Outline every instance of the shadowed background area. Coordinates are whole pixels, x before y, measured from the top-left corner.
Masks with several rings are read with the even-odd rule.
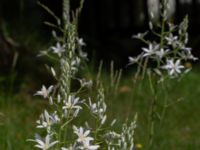
[[[79,34],[88,45],[84,48],[88,53],[91,62],[96,63],[103,59],[105,63],[110,63],[111,59],[115,61],[116,66],[124,68],[128,61],[128,56],[132,56],[138,54],[141,50],[142,43],[138,40],[131,38],[131,36],[140,32],[144,32],[149,29],[148,24],[151,19],[150,12],[154,13],[155,19],[151,21],[155,23],[159,20],[158,15],[159,0],[98,0],[85,0],[82,12],[79,21]],[[43,24],[44,21],[52,22],[55,23],[55,20],[43,9],[37,4],[37,0],[12,0],[12,3],[6,0],[0,0],[0,67],[3,73],[10,72],[11,68],[15,67],[23,75],[30,73],[31,74],[39,73],[37,64],[40,64],[39,60],[36,56],[43,47],[47,49],[52,40],[51,32],[52,28]],[[193,49],[193,55],[200,56],[199,50],[200,46],[200,0],[170,0],[169,19],[173,23],[177,24],[181,22],[182,18],[188,13],[190,21],[189,28],[189,44]],[[40,0],[40,2],[50,8],[57,16],[62,17],[62,1],[48,0]],[[71,3],[71,8],[75,10],[79,5],[79,0],[73,0]]]
[[[140,43],[130,37],[139,32],[143,32],[148,29],[149,16],[148,11],[153,11],[158,5],[156,4],[158,0],[122,0],[124,1],[116,0],[85,0],[82,14],[80,18],[80,34],[88,44],[88,51],[100,59],[113,59],[121,64],[121,61],[126,59],[128,55],[137,53],[139,49]],[[11,5],[7,0],[1,0],[0,5],[0,17],[1,37],[0,42],[4,44],[1,49],[1,53],[7,49],[3,37],[6,31],[2,31],[2,28],[4,28],[5,24],[17,32],[21,28],[37,33],[44,38],[50,39],[49,28],[44,26],[42,22],[46,21],[55,22],[48,13],[47,13],[38,5],[36,0],[13,0]],[[171,5],[172,11],[171,21],[178,24],[187,13],[190,19],[190,27],[189,31],[191,39],[190,43],[194,49],[198,49],[199,45],[199,35],[200,31],[199,27],[200,23],[200,2],[197,0],[177,0],[175,2]],[[41,0],[41,2],[50,8],[57,16],[61,17],[62,13],[62,2],[53,0]],[[71,4],[72,8],[74,9],[79,6],[79,0],[74,0]]]

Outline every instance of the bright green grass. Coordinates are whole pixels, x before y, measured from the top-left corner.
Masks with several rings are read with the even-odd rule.
[[[174,80],[169,83],[168,96],[171,101],[174,101],[180,98],[183,98],[183,100],[173,105],[168,109],[164,120],[161,127],[157,129],[159,135],[156,135],[153,150],[198,150],[200,147],[200,134],[199,130],[200,124],[200,102],[199,98],[200,94],[200,83],[199,72],[192,72],[187,75],[179,82]],[[35,131],[35,121],[44,108],[47,107],[47,103],[43,100],[38,100],[30,94],[17,94],[13,96],[6,96],[2,93],[0,96],[0,112],[2,113],[0,116],[0,150],[30,150],[35,149],[32,143],[25,141],[29,138],[33,138]],[[131,120],[137,111],[138,114],[138,127],[136,131],[136,143],[142,144],[144,150],[147,143],[148,135],[147,128],[148,112],[151,96],[149,87],[146,81],[137,85],[133,85],[132,76],[131,75],[123,77],[118,92],[115,96],[108,94],[106,101],[110,108],[108,109],[109,115],[118,119],[117,128],[128,116]],[[108,75],[102,75],[106,78],[104,84],[109,84],[109,79]],[[162,101],[164,94],[159,92],[159,101]]]
[[[199,120],[200,112],[199,106],[200,102],[199,100],[200,90],[200,81],[198,72],[193,72],[185,76],[181,81],[172,80],[168,84],[169,88],[168,89],[168,98],[171,102],[175,102],[178,99],[182,99],[182,101],[175,103],[167,109],[167,112],[163,121],[162,126],[157,128],[158,135],[155,137],[155,141],[153,149],[158,150],[190,150],[198,150],[200,147],[200,132],[198,132],[200,124],[200,118]],[[145,147],[148,136],[147,132],[148,108],[150,104],[151,95],[149,86],[148,86],[147,82],[143,82],[140,90],[136,88],[132,90],[132,94],[129,96],[125,94],[119,94],[122,96],[121,101],[117,102],[121,104],[116,104],[117,109],[120,109],[120,106],[124,106],[123,108],[126,114],[132,114],[138,112],[139,117],[138,124],[138,129],[136,132],[137,142],[141,143]],[[164,93],[160,92],[158,97],[158,101],[162,102],[164,98]],[[119,111],[119,116],[122,116]],[[125,82],[129,82],[127,79]],[[157,108],[160,109],[160,107]]]
[[[42,106],[44,106],[45,105],[41,102],[36,100],[32,100],[27,96],[25,97],[21,95],[16,95],[18,96],[13,96],[8,98],[4,97],[0,97],[1,102],[0,105],[0,111],[2,114],[0,118],[0,149],[3,150],[18,150],[33,149],[30,145],[26,140],[27,139],[34,135],[35,129],[34,127],[35,121],[39,114],[42,110]]]

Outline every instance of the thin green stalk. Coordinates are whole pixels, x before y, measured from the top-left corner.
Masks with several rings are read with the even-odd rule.
[[[99,120],[96,120],[96,130],[94,132],[94,140],[97,141],[98,141],[98,137],[97,136],[99,131],[101,131],[101,128],[102,126]]]
[[[163,108],[161,114],[160,123],[160,127],[162,127],[162,125],[167,109],[168,101],[168,97],[165,97],[164,99],[164,103]],[[162,81],[162,87],[164,92],[168,91],[167,90],[165,87],[164,83]],[[166,93],[166,95],[167,95],[167,94]]]
[[[153,96],[153,98],[150,105],[149,116],[149,136],[148,149],[151,149],[152,146],[154,141],[155,129],[154,131],[155,125],[155,118],[157,103],[156,105],[157,99],[156,85],[154,84],[153,84],[152,80],[151,73],[149,73],[148,76],[150,88]]]
[[[110,81],[111,79],[110,86],[111,90],[112,89],[114,85],[115,80],[114,77],[114,63],[115,62],[111,61],[110,70]]]
[[[142,69],[142,79],[144,79],[147,68],[148,62],[148,57],[146,57],[144,61],[144,65]]]
[[[119,73],[115,73],[117,74],[116,77],[115,91],[115,93],[114,93],[116,96],[117,92],[120,82],[122,75],[122,69],[121,69],[117,72]]]
[[[162,8],[163,6],[162,10],[161,14],[162,12],[162,17],[161,28],[160,41],[160,45],[162,49],[164,45],[165,29],[165,19],[166,19],[164,15],[164,13],[166,8],[165,4],[166,6],[165,1],[166,0],[162,0],[161,4],[162,2]]]
[[[96,83],[98,87],[100,84],[100,80],[102,72],[103,62],[104,61],[100,61],[100,62],[97,75],[96,79]]]
[[[163,16],[162,21],[161,32],[160,43],[160,47],[163,48],[164,43],[165,29],[165,20]]]

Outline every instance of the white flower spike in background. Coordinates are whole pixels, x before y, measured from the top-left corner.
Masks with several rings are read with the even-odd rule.
[[[113,121],[107,125],[107,105],[105,99],[105,94],[104,89],[100,82],[82,78],[77,74],[84,61],[87,60],[87,54],[82,51],[82,47],[86,45],[82,38],[78,38],[77,27],[76,23],[78,16],[72,19],[70,16],[69,4],[70,0],[63,0],[63,24],[58,23],[58,29],[62,29],[63,33],[58,34],[53,30],[53,36],[55,41],[55,46],[51,46],[49,50],[43,53],[47,56],[51,56],[59,64],[59,68],[50,67],[49,70],[57,83],[53,86],[47,87],[43,85],[40,91],[37,91],[35,95],[41,96],[49,102],[49,107],[45,109],[36,122],[36,127],[46,139],[43,139],[37,137],[33,140],[28,140],[36,143],[35,147],[44,150],[52,149],[61,150],[87,150],[108,149],[112,146],[112,150],[121,150],[121,146],[119,145],[119,141],[116,141],[116,136],[112,136],[109,140],[109,143],[106,142],[105,135],[110,132],[110,127],[112,129],[116,120],[112,119]],[[133,132],[131,131],[128,135],[129,137],[126,142],[126,149],[132,150],[134,143]],[[88,117],[83,124],[77,125],[83,114],[87,113]],[[80,82],[80,87],[77,86],[77,90],[72,88],[72,82],[75,80]],[[120,133],[112,131],[116,135],[125,135],[124,130]],[[86,93],[85,91],[93,89],[93,94]],[[141,35],[142,38],[145,35]],[[94,89],[93,86],[97,86]],[[110,145],[110,143],[114,144]]]

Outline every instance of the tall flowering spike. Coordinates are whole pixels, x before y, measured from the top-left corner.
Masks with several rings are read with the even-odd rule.
[[[64,97],[62,98],[66,99],[68,98],[68,94],[70,93],[71,76],[72,78],[71,74],[70,65],[67,60],[62,58],[61,61],[61,72],[62,70],[61,74],[61,78],[60,83],[61,81],[60,86],[60,94]]]
[[[75,74],[78,70],[78,68],[79,64],[80,64],[75,52],[76,46],[76,26],[72,24],[69,24],[67,31],[66,39],[65,39],[67,43],[66,45],[65,52],[64,56],[62,57],[60,61],[61,65],[61,77],[60,82],[61,80],[60,91],[61,94],[65,100],[70,92],[71,80]]]
[[[92,103],[90,98],[89,101],[89,106],[91,113],[95,115],[97,117],[101,124],[102,125],[106,122],[107,116],[106,114],[107,106],[105,102],[105,99],[104,90],[101,86],[98,90],[97,101],[96,103]]]
[[[129,124],[131,125],[125,124],[123,124],[123,126],[121,136],[119,140],[118,139],[119,148],[123,150],[134,150],[134,138],[135,130],[137,126],[136,124],[137,120],[137,115],[136,113],[134,120]]]
[[[63,16],[64,24],[68,24],[70,21],[70,0],[63,0]]]
[[[108,150],[133,150],[135,149],[134,142],[134,138],[135,130],[137,126],[136,124],[137,120],[137,114],[136,114],[133,121],[129,124],[128,123],[124,123],[122,129],[121,133],[117,133],[113,131],[111,131],[107,132],[104,136],[105,140],[108,145]]]
[[[68,33],[67,45],[67,49],[70,50],[71,53],[69,53],[69,59],[74,59],[76,55],[75,50],[77,47],[76,42],[77,32],[77,28],[75,24],[73,22],[69,27],[70,31]]]
[[[43,139],[38,136],[32,141],[36,142],[35,147],[44,150],[52,149],[67,150],[89,150],[106,149],[110,150],[111,145],[106,145],[105,137],[104,135],[108,129],[106,127],[107,113],[106,115],[107,107],[105,100],[105,96],[103,87],[99,87],[97,90],[96,102],[92,103],[90,99],[89,105],[87,105],[90,110],[90,115],[94,117],[96,123],[96,127],[93,127],[86,124],[87,128],[80,127],[76,127],[74,120],[79,117],[79,111],[88,107],[83,107],[84,100],[79,100],[81,99],[77,96],[81,94],[83,88],[92,86],[92,82],[77,78],[76,74],[83,59],[87,59],[87,54],[82,51],[82,46],[86,45],[82,39],[78,37],[77,28],[77,24],[76,20],[77,18],[70,20],[70,0],[63,0],[63,27],[59,22],[58,25],[59,29],[64,32],[63,33],[62,37],[58,37],[57,33],[53,31],[53,36],[57,42],[55,46],[50,47],[50,53],[57,54],[56,58],[60,61],[60,71],[56,72],[53,68],[50,68],[51,72],[55,78],[58,82],[55,86],[51,86],[47,88],[43,85],[41,90],[34,95],[40,95],[44,97],[49,99],[50,103],[50,108],[51,112],[44,110],[40,117],[36,122],[37,124],[36,128],[40,128],[43,136],[45,134],[45,138]],[[121,139],[125,144],[123,145],[130,145],[129,148],[131,150],[134,146],[133,140],[125,141],[126,137],[120,138],[122,134],[118,134],[113,131],[109,136],[115,138],[115,140]],[[76,91],[72,91],[71,86],[71,82],[73,78],[80,81],[81,87]],[[126,146],[119,147],[119,143],[115,143],[113,142],[118,150],[125,150]],[[77,136],[64,137],[69,134],[68,133],[73,133]],[[110,127],[114,126],[115,120],[111,123]],[[145,34],[144,34],[139,37],[144,38]],[[80,8],[81,7],[83,0],[81,0]],[[81,12],[79,8],[78,13]],[[130,137],[132,140],[133,138],[131,135]],[[114,150],[114,147],[111,148]]]

